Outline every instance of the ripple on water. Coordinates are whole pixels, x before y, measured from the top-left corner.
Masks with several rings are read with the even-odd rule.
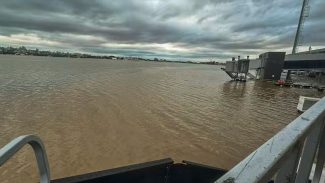
[[[299,95],[314,96],[318,97],[322,95],[309,90],[289,88],[279,88],[267,82],[250,82],[244,83],[228,82],[228,78],[218,67],[205,65],[139,62],[56,58],[35,57],[21,57],[1,56],[0,81],[0,145],[3,145],[16,136],[28,133],[38,134],[44,141],[48,152],[53,178],[79,174],[167,157],[171,157],[178,161],[185,159],[223,168],[230,168],[286,125],[297,116],[296,107]],[[26,150],[0,170],[0,179],[6,182],[19,182],[37,179],[36,172],[32,172],[34,165],[30,160],[31,154]],[[21,172],[24,176],[9,176],[14,172]]]

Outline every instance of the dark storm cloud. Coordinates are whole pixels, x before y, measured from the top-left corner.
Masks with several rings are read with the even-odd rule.
[[[288,51],[292,44],[298,20],[302,2],[295,0],[190,0],[145,0],[141,1],[133,0],[123,0],[119,1],[105,0],[0,0],[0,44],[23,44],[36,47],[46,47],[50,49],[61,49],[79,51],[90,53],[123,55],[127,56],[162,57],[177,59],[209,59],[214,58],[222,60],[233,55],[240,55],[257,54],[264,51],[281,50]],[[311,7],[310,16],[306,23],[304,31],[305,42],[315,46],[324,46],[325,6],[323,0],[311,0]]]

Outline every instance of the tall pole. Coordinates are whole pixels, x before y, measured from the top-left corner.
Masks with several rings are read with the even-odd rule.
[[[307,7],[309,0],[303,0],[303,5],[302,7],[300,16],[299,21],[298,27],[296,32],[295,39],[293,47],[292,54],[295,54],[297,52],[297,48],[299,43],[301,34],[303,27],[304,21],[305,19],[308,15],[305,14],[306,9],[307,10],[306,6]]]

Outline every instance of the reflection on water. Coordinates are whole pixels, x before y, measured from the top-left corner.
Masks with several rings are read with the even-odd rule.
[[[297,116],[296,107],[299,95],[316,96],[323,95],[314,90],[277,87],[267,82],[249,82],[245,83],[229,82],[229,78],[222,72],[218,66],[164,63],[56,58],[11,56],[0,56],[0,143],[1,147],[15,137],[24,134],[37,134],[44,140],[49,158],[53,178],[68,176],[168,157],[180,161],[184,159],[223,168],[230,168],[282,128]],[[0,169],[0,182],[37,182],[37,173],[35,160],[30,148],[26,148]]]

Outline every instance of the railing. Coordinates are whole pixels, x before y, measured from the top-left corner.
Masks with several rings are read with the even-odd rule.
[[[27,136],[22,136],[18,137],[10,142],[10,143],[6,145],[2,148],[0,150],[0,166],[1,166],[8,160],[18,151],[27,144],[31,145],[34,151],[36,158],[38,166],[40,177],[40,183],[50,183],[50,174],[48,162],[46,152],[44,146],[42,142],[37,136],[31,135],[25,135]]]
[[[325,157],[325,132],[324,128],[325,110],[325,98],[323,98],[295,120],[261,146],[233,168],[214,183],[245,183],[268,182],[272,180],[277,183],[305,183],[309,180],[313,163],[316,163],[315,173],[312,178],[312,183],[316,183],[320,182],[321,176],[323,170]],[[316,158],[314,157],[318,154]]]

